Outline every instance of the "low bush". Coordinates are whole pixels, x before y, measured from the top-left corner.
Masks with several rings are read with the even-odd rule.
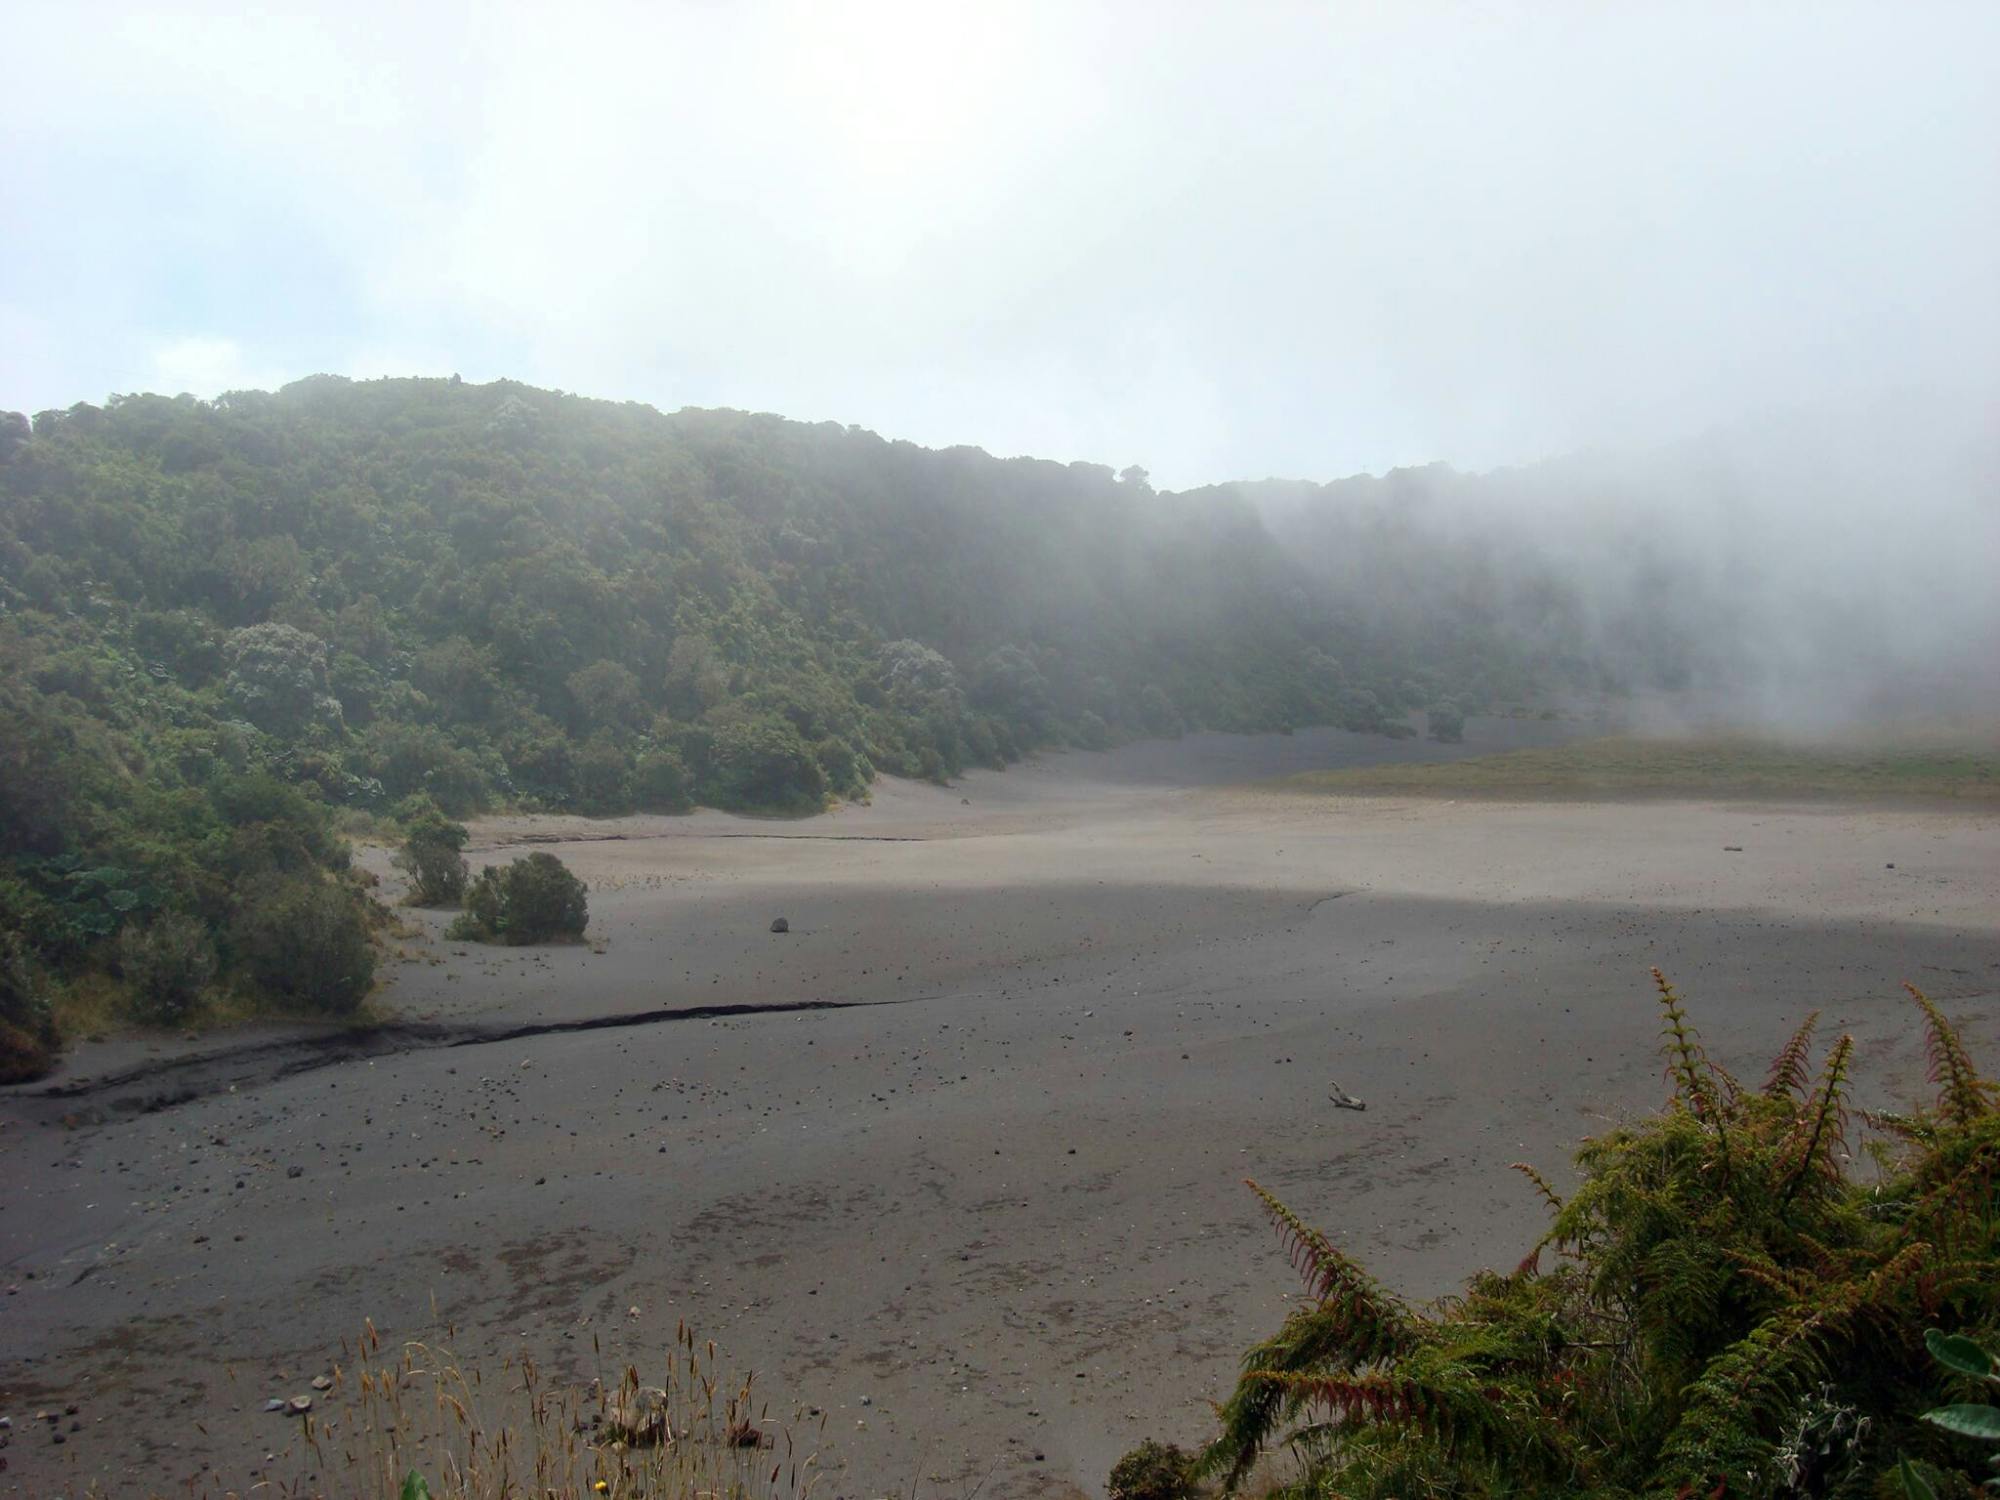
[[[284,876],[247,900],[231,926],[231,943],[247,978],[263,996],[312,1011],[333,1015],[352,1013],[367,994],[373,979],[374,953],[361,896],[341,880],[313,875]]]
[[[1123,1456],[1111,1470],[1107,1485],[1108,1500],[1188,1500],[1196,1491],[1193,1469],[1195,1456],[1174,1445],[1148,1440]]]
[[[456,939],[517,945],[581,939],[588,921],[586,886],[553,855],[538,850],[503,868],[487,866],[466,890],[463,914],[452,923],[447,935]]]
[[[1427,713],[1429,732],[1432,739],[1441,743],[1462,743],[1464,738],[1465,716],[1457,704],[1449,700],[1441,700],[1431,706]]]
[[[199,1008],[205,991],[216,975],[216,953],[206,925],[189,916],[169,911],[145,926],[127,925],[118,936],[118,957],[120,972],[128,986],[132,1007],[140,1019],[167,1025],[183,1022]]]
[[[0,931],[0,1084],[26,1081],[43,1076],[54,1063],[56,1030],[45,987],[18,937]]]

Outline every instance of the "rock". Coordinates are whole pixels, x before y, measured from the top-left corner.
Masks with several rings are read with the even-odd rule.
[[[263,1410],[268,1413],[278,1413],[286,1410],[287,1404],[285,1400],[278,1398],[274,1398],[266,1401]]]
[[[333,1385],[332,1379],[323,1374],[313,1378],[311,1385],[314,1390],[322,1393],[331,1389]]]
[[[302,1166],[297,1165],[293,1165],[287,1168],[287,1175],[288,1179],[296,1179],[304,1176],[304,1170]]]
[[[786,917],[777,917],[771,922],[769,931],[775,934],[785,934],[789,932],[789,923]]]
[[[285,1410],[289,1415],[302,1416],[308,1413],[312,1407],[312,1398],[308,1395],[300,1395],[292,1398],[285,1403]]]
[[[1330,1098],[1335,1107],[1360,1111],[1367,1109],[1365,1102],[1356,1097],[1346,1094],[1337,1084],[1329,1083]]]
[[[864,1407],[872,1406],[872,1397],[868,1395],[863,1395],[860,1399],[859,1404]]]

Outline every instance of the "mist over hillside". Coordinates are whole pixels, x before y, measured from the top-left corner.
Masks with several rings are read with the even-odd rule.
[[[1575,684],[1592,682],[1614,692],[1674,694],[1674,713],[1795,735],[1851,732],[1910,717],[1986,716],[2000,710],[2000,599],[1989,579],[2000,550],[2000,426],[1970,405],[1911,396],[1864,406],[1824,406],[1735,423],[1653,451],[1594,451],[1473,475],[1440,464],[1314,486],[1272,481],[1231,487],[1257,505],[1274,534],[1309,572],[1382,628],[1421,638],[1443,618],[1458,618]]]
[[[1660,692],[1684,710],[1800,729],[1993,707],[1992,454],[1902,425],[1900,447],[1857,427],[1724,433],[1655,454],[1587,455],[1473,477],[1441,466],[1318,486],[1269,482],[1157,493],[1142,470],[925,449],[850,426],[589,400],[512,383],[318,378],[212,401],[142,395],[0,420],[0,894],[16,1014],[47,975],[85,974],[131,932],[174,934],[191,964],[263,991],[295,982],[290,934],[303,924],[326,937],[324,1009],[352,1005],[368,987],[367,901],[349,879],[336,814],[407,819],[507,807],[609,814],[708,807],[801,815],[866,793],[879,772],[939,781],[1053,746],[1093,747],[1198,728],[1251,732],[1321,725],[1392,736],[1458,733],[1464,712],[1576,704],[1629,717]]]

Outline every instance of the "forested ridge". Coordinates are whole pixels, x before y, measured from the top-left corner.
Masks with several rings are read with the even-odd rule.
[[[727,411],[660,412],[505,383],[319,378],[212,401],[139,395],[0,421],[0,907],[14,1051],[34,1052],[42,996],[86,979],[164,995],[217,984],[281,998],[300,987],[296,932],[322,932],[332,988],[289,998],[331,1010],[351,1006],[368,985],[362,909],[333,815],[516,805],[600,813],[713,806],[795,814],[863,794],[877,772],[939,779],[1055,744],[1089,746],[1197,727],[1252,731],[1321,723],[1407,734],[1411,711],[1520,692],[1546,667],[1479,615],[1437,606],[1390,612],[1302,572],[1242,495],[1156,493],[1141,471],[924,449],[857,429]]]

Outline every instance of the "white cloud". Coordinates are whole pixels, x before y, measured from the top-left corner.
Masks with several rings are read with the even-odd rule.
[[[260,19],[227,6],[44,8],[17,16],[0,69],[0,133],[15,144],[0,239],[0,324],[43,331],[0,357],[0,405],[49,405],[157,381],[377,371],[380,351],[424,351],[423,364],[662,404],[733,404],[859,422],[917,440],[1148,464],[1167,485],[1269,471],[1322,475],[1440,457],[1481,465],[1597,442],[1659,439],[1757,407],[1929,381],[1977,391],[2000,387],[2000,234],[2000,7],[1811,3],[1614,7],[1431,4],[1217,7],[771,3],[393,8],[296,6]],[[147,329],[226,329],[236,351],[156,351]]]
[[[226,391],[273,388],[291,378],[279,370],[253,364],[235,339],[207,336],[185,336],[156,343],[151,350],[150,373],[143,388],[165,394],[192,394],[207,400]]]

